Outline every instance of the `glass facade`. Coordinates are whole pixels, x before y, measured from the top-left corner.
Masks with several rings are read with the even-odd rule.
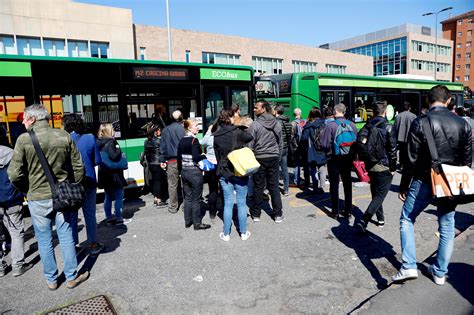
[[[282,74],[282,64],[283,60],[281,59],[269,58],[261,57],[257,57],[253,56],[252,59],[253,66],[256,72],[263,74]]]
[[[374,57],[374,75],[378,76],[396,74],[406,74],[407,72],[406,58],[407,54],[407,37],[403,37],[394,39],[363,46],[349,49],[342,51]]]
[[[202,52],[202,61],[203,63],[212,64],[219,64],[236,65],[240,65],[240,57],[239,55],[227,54],[218,53],[206,52]]]
[[[346,66],[330,64],[326,64],[326,71],[327,73],[340,74],[345,74],[345,72]]]
[[[47,56],[66,56],[65,44],[65,40],[51,39],[43,39],[43,44],[46,57]]]
[[[15,46],[14,37],[12,36],[4,35],[0,35],[0,54],[16,54],[16,50]]]
[[[89,57],[88,43],[85,41],[79,41],[69,40],[67,41],[68,45],[68,49],[69,57]]]
[[[301,61],[293,60],[293,72],[315,72],[317,63],[313,62]]]
[[[44,55],[44,53],[41,46],[41,42],[40,38],[21,37],[17,37],[18,56],[19,55],[29,55],[40,56]]]
[[[90,56],[94,58],[108,58],[108,53],[109,47],[108,43],[100,42],[90,42]]]

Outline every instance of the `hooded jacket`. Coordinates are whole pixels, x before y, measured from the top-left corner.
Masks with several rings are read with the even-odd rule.
[[[4,208],[8,208],[14,206],[23,204],[23,196],[11,183],[8,177],[7,170],[9,164],[12,158],[14,150],[8,147],[0,145],[0,207]]]
[[[292,124],[289,122],[289,118],[285,115],[281,115],[275,118],[277,119],[275,120],[279,121],[282,127],[282,133],[283,137],[282,146],[283,149],[287,149],[291,144],[293,136],[292,137],[293,128]]]
[[[282,152],[283,144],[282,128],[280,123],[272,115],[265,113],[256,118],[256,120],[249,126],[249,132],[254,139],[250,142],[250,147],[253,151],[257,159],[280,157]]]
[[[123,174],[123,170],[117,169],[110,169],[99,164],[98,175],[98,184],[99,188],[110,189],[122,188],[128,185]],[[99,138],[97,142],[99,149],[102,154],[108,154],[111,161],[116,162],[120,160],[122,156],[122,152],[117,142],[114,138]]]
[[[217,168],[216,174],[223,177],[227,180],[234,175],[234,170],[232,164],[228,161],[227,155],[233,150],[242,148],[253,139],[251,135],[247,132],[242,129],[245,127],[228,125],[224,125],[217,130],[214,134],[214,149],[218,163]],[[234,145],[234,138],[235,140],[235,148]]]

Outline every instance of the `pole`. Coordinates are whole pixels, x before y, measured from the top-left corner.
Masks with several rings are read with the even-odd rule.
[[[171,61],[172,61],[172,54],[171,45],[172,47],[171,41],[171,37],[170,22],[169,5],[169,0],[166,0],[166,5],[167,19],[167,23],[168,41],[168,60]]]
[[[438,38],[437,33],[438,27],[437,20],[439,12],[437,12],[435,16],[435,59],[434,76],[434,80],[437,81],[437,61],[438,43]]]

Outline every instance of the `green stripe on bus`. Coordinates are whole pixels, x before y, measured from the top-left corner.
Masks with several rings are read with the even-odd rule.
[[[434,83],[414,82],[402,82],[379,80],[364,80],[356,79],[334,78],[320,78],[319,81],[320,86],[340,86],[361,87],[384,88],[414,89],[422,89],[426,90],[430,89],[437,84],[443,84],[443,82]],[[464,86],[458,85],[448,84],[449,89],[454,90],[462,91]]]
[[[200,68],[200,75],[201,79],[214,80],[224,80],[247,81],[251,81],[251,75],[250,71],[237,70],[225,69],[216,69]]]
[[[29,62],[16,62],[4,61],[0,61],[0,77],[32,77],[31,66]]]

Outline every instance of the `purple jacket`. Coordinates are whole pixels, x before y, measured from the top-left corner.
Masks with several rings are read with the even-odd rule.
[[[324,130],[321,135],[321,144],[324,150],[326,151],[328,159],[332,158],[332,153],[333,149],[334,141],[335,136],[338,125],[335,121],[330,121],[326,126]],[[356,134],[357,134],[357,128],[354,122],[350,121],[350,125],[353,129]],[[334,119],[336,119],[341,120],[339,121],[343,122],[347,119],[343,117],[338,117]]]

